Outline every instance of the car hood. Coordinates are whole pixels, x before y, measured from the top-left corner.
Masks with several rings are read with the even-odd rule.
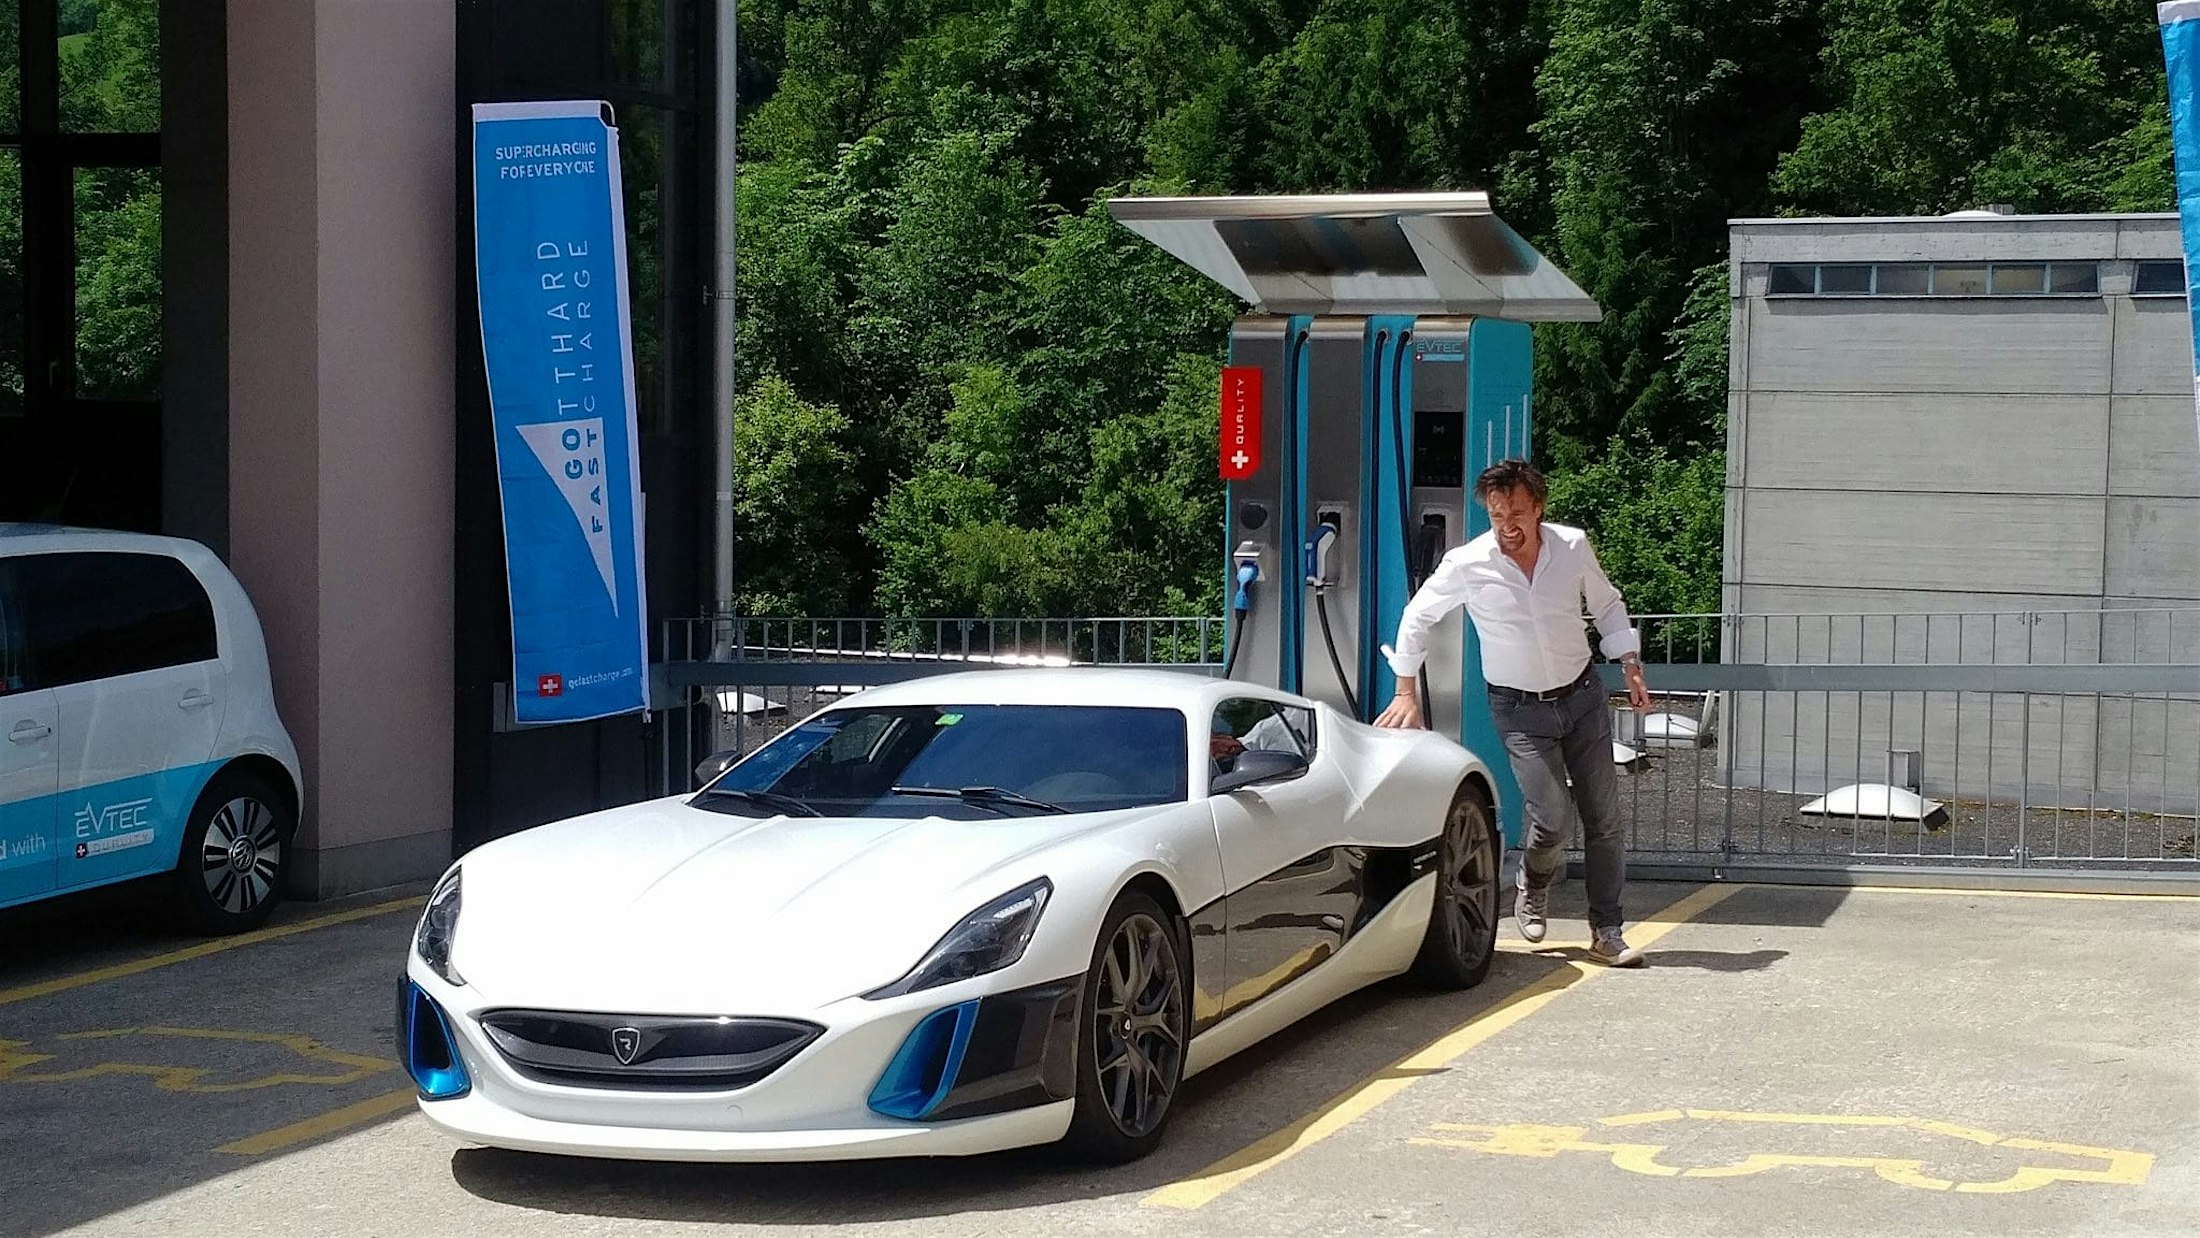
[[[452,961],[485,1005],[638,1013],[794,1015],[890,983],[908,970],[947,931],[978,906],[1041,874],[1047,850],[1167,809],[990,819],[750,817],[688,806],[683,797],[620,808],[531,829],[485,845],[462,858],[462,907]]]

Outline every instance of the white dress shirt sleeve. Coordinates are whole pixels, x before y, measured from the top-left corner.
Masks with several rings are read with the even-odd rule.
[[[1383,646],[1382,651],[1393,674],[1400,679],[1409,679],[1417,674],[1426,659],[1429,629],[1447,614],[1467,601],[1468,570],[1464,561],[1454,554],[1447,554],[1405,607],[1398,626],[1395,646]]]
[[[1584,559],[1582,582],[1584,600],[1600,637],[1600,648],[1607,659],[1615,662],[1629,654],[1640,654],[1640,639],[1623,599],[1604,571],[1593,547],[1585,536],[1580,543]]]

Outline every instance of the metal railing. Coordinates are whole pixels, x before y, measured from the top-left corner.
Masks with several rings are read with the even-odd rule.
[[[2199,872],[2194,829],[2200,818],[2200,606],[2185,608],[1892,614],[1639,615],[1654,702],[1647,718],[1626,709],[1615,667],[1602,667],[1612,699],[1631,863],[1702,869],[1909,867]],[[1162,665],[1213,676],[1222,669],[1224,622],[1212,617],[1075,619],[749,619],[670,622],[658,675],[661,790],[685,790],[695,764],[715,751],[748,751],[814,710],[868,685],[986,665]]]
[[[715,752],[750,752],[794,723],[851,692],[875,685],[954,671],[1007,666],[1158,666],[1202,674],[1221,672],[1225,624],[1220,617],[989,618],[748,618],[671,620],[663,623],[663,661],[653,668],[659,794],[673,794],[687,788],[695,765]]]
[[[2193,869],[2200,807],[2200,607],[1920,614],[1649,616],[1643,620],[1653,712],[1640,719],[1615,696],[1615,728],[1631,859],[1741,867],[1920,866],[2136,871]]]

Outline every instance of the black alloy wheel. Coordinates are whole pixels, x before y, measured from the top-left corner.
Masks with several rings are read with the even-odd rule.
[[[1115,1164],[1145,1156],[1158,1143],[1183,1074],[1189,1042],[1188,995],[1183,932],[1175,920],[1146,894],[1131,890],[1118,899],[1102,929],[1086,981],[1079,1049],[1076,1108],[1067,1142],[1084,1158]]]
[[[1420,982],[1442,988],[1461,989],[1477,986],[1487,975],[1495,956],[1498,919],[1501,846],[1490,807],[1472,786],[1461,788],[1452,801],[1438,845],[1436,890],[1426,935],[1411,975]]]

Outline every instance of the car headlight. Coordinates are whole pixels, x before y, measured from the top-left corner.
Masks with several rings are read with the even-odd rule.
[[[1032,938],[1052,891],[1051,881],[1043,877],[1011,891],[977,909],[938,941],[910,972],[891,984],[863,995],[874,999],[894,997],[989,973],[1012,965],[1021,957]]]
[[[461,908],[461,869],[454,868],[441,881],[430,895],[416,932],[415,949],[420,958],[439,976],[450,984],[463,986],[466,982],[452,964],[451,955]]]

